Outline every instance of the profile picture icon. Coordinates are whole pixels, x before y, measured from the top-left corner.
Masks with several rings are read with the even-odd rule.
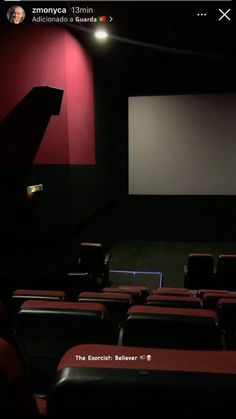
[[[25,12],[23,8],[20,6],[16,5],[11,7],[10,7],[7,12],[7,17],[10,22],[14,24],[20,24],[25,18]]]

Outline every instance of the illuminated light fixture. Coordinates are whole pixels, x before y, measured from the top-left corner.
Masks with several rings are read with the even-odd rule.
[[[108,36],[107,32],[103,29],[98,29],[97,31],[96,29],[95,36],[96,38],[100,40],[105,40]]]
[[[41,191],[43,191],[43,184],[35,184],[37,185],[33,185],[27,186],[27,193],[33,193]]]
[[[31,185],[27,186],[27,197],[28,199],[32,199],[36,196],[38,192],[42,192],[43,190],[43,184],[37,184],[35,185]]]

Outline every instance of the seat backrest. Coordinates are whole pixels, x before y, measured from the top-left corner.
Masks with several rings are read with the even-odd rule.
[[[202,417],[203,412],[211,412],[210,417],[234,417],[236,409],[235,389],[236,385],[236,352],[216,351],[194,351],[112,346],[113,345],[79,345],[67,351],[61,359],[58,370],[48,395],[48,408],[49,414],[70,414],[80,417],[108,417],[128,414],[132,417],[179,417],[190,418]]]
[[[198,289],[196,295],[197,297],[202,298],[203,298],[204,294],[209,293],[214,293],[218,292],[226,294],[230,293],[229,292],[228,290],[224,290],[218,289],[219,290],[209,289]]]
[[[23,415],[30,415],[32,416],[39,415],[39,413],[35,399],[22,365],[21,362],[12,345],[3,339],[0,338],[0,417],[6,417],[3,415],[9,415],[19,417]]]
[[[79,252],[79,256],[80,266],[83,271],[93,275],[102,275],[104,271],[104,266],[105,256],[103,247],[101,243],[90,243],[82,242],[81,244],[80,242]]]
[[[78,297],[78,301],[83,303],[88,302],[92,302],[101,303],[107,308],[111,321],[113,332],[114,343],[118,342],[120,324],[125,320],[127,313],[128,309],[130,308],[133,303],[133,298],[131,294],[125,293],[120,292],[120,293],[93,292],[81,292]]]
[[[208,274],[212,274],[214,269],[214,258],[212,254],[206,253],[191,253],[188,255],[187,268],[187,273],[190,275]]]
[[[191,296],[191,292],[188,289],[184,288],[163,287],[162,287],[155,289],[152,292],[152,294],[157,295],[168,295],[185,296]]]
[[[204,293],[203,298],[203,307],[210,310],[214,310],[216,309],[217,303],[221,298],[228,299],[236,298],[236,293],[230,293],[220,292],[215,291],[215,292]]]
[[[223,289],[234,290],[236,290],[236,254],[222,254],[218,256],[218,258],[216,271],[216,275],[220,285]]]
[[[18,310],[21,305],[26,301],[30,299],[31,300],[35,299],[39,300],[58,301],[63,301],[66,299],[66,295],[64,291],[44,290],[37,290],[21,289],[17,289],[19,290],[15,290],[12,296],[12,306],[14,311]]]
[[[149,292],[148,288],[143,286],[125,285],[121,285],[117,287],[121,290],[123,290],[120,292],[130,292],[133,296],[134,294],[135,301],[137,301],[137,304],[144,303],[145,300],[149,294]]]
[[[206,253],[191,253],[188,255],[187,266],[187,271],[184,278],[184,284],[187,288],[192,289],[197,289],[203,287],[210,287],[213,282],[214,270],[214,258],[212,254]]]
[[[127,293],[128,295],[132,295],[134,305],[135,304],[142,304],[146,298],[147,292],[145,287],[127,286],[123,286],[119,287],[104,287],[102,290],[102,292],[115,294],[116,293]]]
[[[12,318],[8,307],[0,300],[0,338],[3,338],[12,343],[15,344],[15,338],[13,324]]]
[[[196,297],[189,298],[189,296],[186,297],[169,295],[159,295],[155,294],[157,295],[151,295],[146,299],[145,304],[151,306],[169,307],[188,308],[202,308],[202,301],[200,298]]]
[[[222,298],[217,302],[216,311],[219,319],[219,323],[225,331],[226,335],[225,333],[226,348],[230,350],[236,350],[236,298],[231,298],[233,299],[227,298]]]
[[[15,290],[12,296],[13,299],[17,299],[22,300],[22,304],[23,303],[25,299],[36,299],[45,300],[58,301],[62,301],[66,298],[65,292],[61,291],[52,290],[35,290],[21,289],[17,289],[19,290]]]
[[[21,307],[16,315],[15,324],[15,328],[18,341],[25,363],[27,367],[35,389],[39,392],[46,392],[52,376],[58,362],[60,358],[67,349],[75,344],[84,343],[111,343],[111,326],[106,308],[102,304],[96,303],[58,302],[34,300],[27,300]]]
[[[197,309],[192,309],[165,307],[141,306],[134,306],[129,309],[126,320],[123,324],[122,344],[128,346],[139,346],[180,349],[209,350],[224,349],[224,344],[223,333],[217,322],[217,317],[215,313],[209,310]]]

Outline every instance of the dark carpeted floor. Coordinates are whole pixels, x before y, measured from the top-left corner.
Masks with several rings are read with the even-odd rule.
[[[118,270],[159,271],[163,273],[164,281],[164,286],[175,287],[183,287],[183,282],[184,276],[183,271],[183,267],[186,263],[188,254],[192,252],[211,253],[215,256],[215,264],[219,254],[232,254],[236,253],[236,243],[222,243],[190,242],[166,242],[152,241],[130,240],[117,240],[109,251],[111,255],[110,268]],[[113,286],[119,285],[123,282],[121,277],[119,280],[114,279]],[[148,277],[146,276],[148,282],[147,283],[152,286],[153,278],[151,280],[152,282],[148,281]]]

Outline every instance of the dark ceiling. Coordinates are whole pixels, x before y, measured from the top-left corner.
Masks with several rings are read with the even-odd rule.
[[[81,23],[67,24],[68,28],[86,48],[92,58],[95,70],[102,75],[113,85],[118,84],[129,94],[146,94],[155,93],[207,91],[232,92],[236,90],[236,56],[235,15],[232,1],[200,1],[196,2],[190,1],[179,2],[175,1],[129,1],[59,2],[55,1],[51,2],[22,2],[24,9],[31,9],[33,5],[37,7],[66,7],[68,11],[68,17],[75,17],[72,10],[75,5],[81,8],[92,8],[94,17],[104,15],[108,17],[107,22],[101,25],[107,28],[110,36],[106,42],[100,43],[95,40],[94,35],[95,23]],[[224,18],[220,19],[221,13],[219,9],[226,11],[231,8],[229,15],[231,20]],[[91,17],[91,14],[80,13],[79,17]],[[198,13],[206,13],[208,16],[200,17]],[[29,20],[30,14],[28,10],[26,14]],[[6,9],[9,3],[3,2]],[[108,23],[111,16],[113,21]]]
[[[170,90],[182,91],[192,89],[213,90],[224,91],[235,90],[235,80],[236,63],[235,46],[236,42],[233,9],[230,15],[231,21],[225,18],[219,21],[220,13],[218,8],[226,9],[225,3],[214,2],[164,2],[122,1],[124,2],[92,2],[84,4],[93,8],[95,16],[104,15],[113,17],[112,22],[103,24],[109,32],[110,36],[108,41],[100,45],[94,40],[93,31],[95,24],[78,25],[78,29],[71,29],[86,46],[96,61],[103,69],[107,69],[132,93],[136,93],[140,88],[143,94],[148,93],[156,86],[158,91],[166,92]],[[203,11],[208,13],[206,17],[200,17],[196,14]],[[80,2],[80,6],[85,3]]]

